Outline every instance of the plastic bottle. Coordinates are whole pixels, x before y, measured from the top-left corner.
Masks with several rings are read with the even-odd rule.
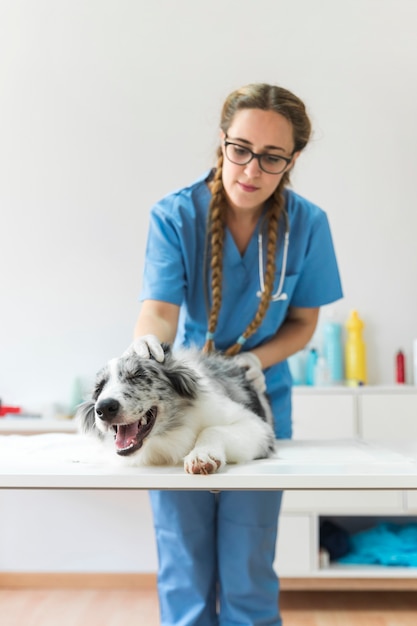
[[[399,350],[396,355],[396,383],[403,384],[405,383],[405,357],[404,353],[400,350]]]
[[[70,401],[68,409],[68,416],[70,417],[74,416],[78,406],[84,401],[83,390],[83,386],[82,381],[80,377],[76,377],[73,382],[71,393]]]
[[[343,363],[342,330],[341,324],[331,321],[327,321],[324,327],[324,356],[326,360],[329,371],[330,381],[332,383],[340,383],[344,380]]]
[[[417,339],[414,339],[413,344],[413,382],[417,387]]]
[[[315,384],[315,369],[318,357],[317,349],[311,348],[308,353],[306,365],[306,384],[311,386]]]
[[[345,368],[346,380],[348,385],[359,385],[367,383],[366,356],[366,349],[362,334],[364,323],[359,317],[357,311],[353,309],[346,324],[347,332],[347,338],[345,348]]]
[[[288,363],[290,371],[292,378],[293,385],[304,385],[306,382],[306,352],[307,351],[303,350],[296,353],[288,358]]]
[[[331,376],[327,361],[325,357],[319,355],[316,362],[314,374],[314,384],[317,386],[326,386],[330,384],[331,380]]]

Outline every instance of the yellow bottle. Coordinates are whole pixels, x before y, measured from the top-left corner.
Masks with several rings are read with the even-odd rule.
[[[345,348],[345,373],[347,384],[353,386],[359,385],[367,383],[366,361],[366,347],[362,336],[362,332],[364,325],[363,321],[359,318],[357,310],[353,310],[346,324],[348,333]]]

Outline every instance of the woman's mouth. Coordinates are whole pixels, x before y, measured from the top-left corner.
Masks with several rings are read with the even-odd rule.
[[[248,185],[238,181],[238,184],[244,192],[252,193],[258,190],[259,188],[255,186],[251,185]]]

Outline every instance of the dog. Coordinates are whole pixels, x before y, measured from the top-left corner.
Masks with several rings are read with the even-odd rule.
[[[163,344],[165,358],[162,363],[150,358],[139,357],[132,349],[120,357],[109,362],[97,375],[92,398],[79,406],[76,415],[82,433],[95,435],[104,442],[111,439],[116,454],[127,459],[130,465],[177,465],[182,462],[188,474],[210,474],[230,463],[240,463],[271,456],[275,446],[272,412],[266,395],[257,391],[246,378],[244,369],[229,358],[218,354],[205,354],[193,349],[180,349],[174,352],[168,344]]]

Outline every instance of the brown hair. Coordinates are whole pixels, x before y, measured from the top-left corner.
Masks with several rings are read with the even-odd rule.
[[[220,127],[226,135],[236,113],[243,109],[258,109],[277,112],[283,116],[293,125],[294,152],[300,152],[307,144],[311,133],[311,125],[303,102],[292,93],[280,87],[261,83],[248,85],[231,93],[227,98],[222,110]],[[211,186],[212,196],[209,209],[209,227],[211,254],[210,264],[211,272],[211,307],[209,315],[207,336],[203,351],[210,352],[215,349],[214,336],[222,301],[222,269],[223,247],[227,201],[222,180],[223,152],[220,146],[217,153],[218,160]],[[270,304],[275,274],[275,261],[278,233],[278,221],[284,209],[283,189],[289,182],[289,171],[286,171],[269,202],[266,215],[267,225],[267,253],[264,288],[257,311],[254,318],[236,342],[224,352],[229,355],[237,354],[246,340],[259,328]]]

